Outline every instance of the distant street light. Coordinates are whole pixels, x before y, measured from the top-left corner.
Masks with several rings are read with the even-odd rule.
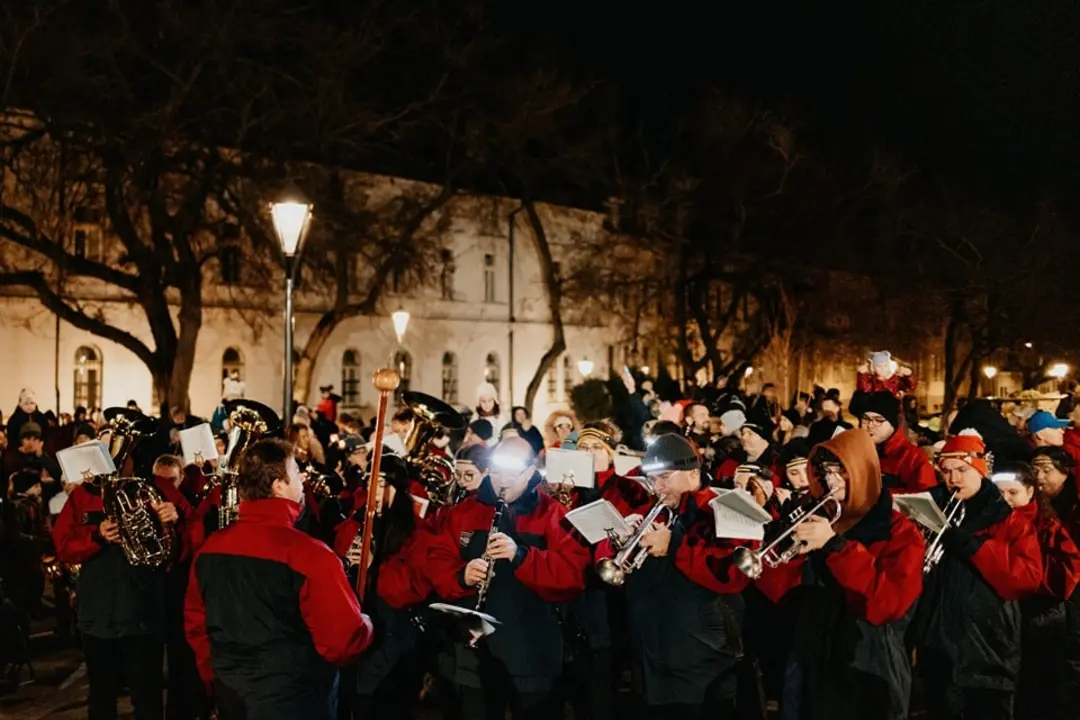
[[[754,372],[754,368],[751,366],[752,367],[747,367],[744,373],[744,377],[748,378],[752,376]]]
[[[1069,373],[1070,369],[1068,365],[1064,363],[1057,363],[1049,368],[1048,373],[1049,376],[1059,380],[1065,378]]]
[[[399,344],[402,344],[408,325],[410,318],[410,314],[403,309],[399,309],[391,315],[393,325],[397,339]]]
[[[578,362],[577,366],[582,377],[587,378],[590,376],[594,368],[594,363],[587,359],[583,359]]]
[[[988,379],[992,379],[996,377],[998,373],[998,368],[992,365],[984,366],[982,370],[984,375]]]
[[[648,376],[650,372],[650,367],[646,365],[641,367],[642,373],[646,376]]]
[[[1027,342],[1024,344],[1025,348],[1030,349],[1034,346],[1033,345],[1031,342]]]
[[[313,206],[295,184],[289,183],[270,206],[272,222],[284,256],[285,287],[284,342],[283,419],[292,417],[293,386],[293,290],[296,261],[301,249],[310,224]]]

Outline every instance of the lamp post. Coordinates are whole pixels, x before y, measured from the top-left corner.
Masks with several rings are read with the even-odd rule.
[[[283,420],[287,421],[291,416],[291,407],[293,399],[293,291],[296,262],[309,226],[312,214],[312,205],[296,185],[290,182],[270,205],[270,210],[274,228],[283,251],[285,282],[284,342]]]
[[[1069,366],[1064,363],[1057,363],[1049,368],[1048,373],[1049,376],[1059,381],[1065,378],[1069,373]]]
[[[993,379],[998,375],[998,367],[991,365],[987,365],[982,368],[982,373],[987,380],[988,392],[989,397],[994,395],[993,388]]]
[[[578,369],[583,378],[587,379],[591,374],[594,368],[594,363],[586,358],[581,360],[577,363]]]

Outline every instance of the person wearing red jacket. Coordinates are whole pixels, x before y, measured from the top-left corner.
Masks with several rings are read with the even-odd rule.
[[[238,521],[209,537],[195,558],[185,604],[185,628],[204,683],[211,684],[219,717],[225,720],[236,718],[312,718],[335,720],[337,668],[354,660],[372,643],[372,622],[363,614],[338,558],[329,548],[294,527],[303,503],[303,482],[290,443],[270,438],[250,445],[241,459],[238,479],[241,498]]]
[[[571,601],[584,590],[590,551],[562,524],[567,509],[540,490],[542,479],[535,467],[536,458],[531,446],[521,438],[502,439],[493,452],[489,471],[475,495],[449,509],[431,540],[425,569],[438,595],[446,602],[487,612],[501,622],[493,633],[477,641],[475,649],[461,642],[455,648],[456,681],[460,689],[463,720],[480,720],[501,716],[507,703],[515,720],[560,717],[550,695],[562,671],[564,646],[560,627],[559,604]],[[487,590],[480,604],[477,590],[486,584]]]
[[[886,391],[878,391],[861,397],[851,403],[860,407],[859,427],[866,431],[876,446],[883,484],[892,494],[925,492],[938,484],[937,475],[926,454],[907,438],[900,426],[901,407],[899,398]]]
[[[164,710],[162,694],[163,676],[162,660],[166,627],[165,596],[166,567],[129,566],[120,543],[118,524],[105,516],[101,487],[84,482],[75,486],[53,526],[53,537],[59,561],[68,566],[80,565],[76,586],[78,628],[81,634],[89,686],[88,713],[90,718],[116,718],[118,697],[126,681],[137,718],[161,718]],[[177,507],[170,501],[153,506],[160,522],[171,525],[179,535],[183,534]]]
[[[922,587],[923,538],[913,523],[892,508],[892,496],[883,486],[875,448],[866,432],[853,428],[812,449],[809,465],[810,502],[815,504],[829,492],[839,504],[842,513],[835,523],[824,517],[811,516],[794,530],[793,539],[800,544],[800,556],[775,568],[766,566],[756,586],[776,603],[798,588],[799,600],[791,609],[797,616],[782,709],[784,717],[829,720],[900,720],[907,718],[911,681],[910,661],[902,640]]]
[[[1013,716],[1014,697],[1019,674],[1022,620],[1019,600],[1038,591],[1044,572],[1037,534],[1029,518],[1013,511],[990,480],[986,449],[982,438],[965,430],[947,440],[939,456],[939,467],[945,482],[929,492],[942,511],[952,502],[959,502],[964,515],[958,527],[948,527],[941,535],[942,558],[928,573],[909,636],[916,650],[917,666],[924,682],[926,702],[931,718],[978,718],[982,720],[1010,720]]]
[[[421,642],[422,606],[433,592],[423,570],[427,549],[428,528],[417,519],[417,506],[411,497],[408,467],[400,456],[387,451],[381,459],[379,492],[388,491],[389,503],[376,518],[372,541],[374,550],[368,574],[368,588],[363,600],[375,626],[375,640],[362,656],[353,671],[342,676],[355,683],[355,702],[350,693],[342,693],[356,709],[356,718],[411,718],[421,689],[427,656]],[[352,516],[336,526],[333,549],[355,572],[361,559],[360,539],[366,510],[366,497],[361,497],[361,505]]]
[[[1038,594],[1020,600],[1023,623],[1020,676],[1016,698],[1016,715],[1027,720],[1050,720],[1067,716],[1076,703],[1068,694],[1069,678],[1067,606],[1080,580],[1080,550],[1053,510],[1048,496],[1037,488],[1035,474],[1029,465],[1022,463],[1011,463],[1006,466],[998,466],[991,478],[1003,497],[1017,513],[1029,519],[1035,526],[1043,559],[1042,583]],[[1035,456],[1036,467],[1054,462],[1045,454]]]
[[[888,351],[872,352],[867,361],[858,369],[856,391],[864,393],[872,393],[880,391],[886,391],[898,398],[906,394],[912,393],[916,388],[917,382],[910,368],[898,366]]]
[[[741,653],[742,592],[748,585],[748,579],[736,569],[730,558],[736,547],[732,540],[717,538],[713,512],[708,503],[716,494],[702,482],[701,459],[689,441],[678,435],[661,435],[650,446],[641,466],[658,497],[640,506],[626,520],[634,528],[655,502],[662,502],[676,518],[670,527],[656,524],[643,535],[640,545],[649,554],[641,567],[628,575],[626,581],[634,687],[645,718],[695,718],[707,704],[710,716],[722,720],[734,717],[736,659]],[[599,559],[613,556],[612,541],[602,541],[595,552]]]

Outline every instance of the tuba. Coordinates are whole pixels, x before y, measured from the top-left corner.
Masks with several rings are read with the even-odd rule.
[[[154,432],[154,422],[140,412],[119,407],[104,410],[107,426],[103,434],[108,436],[107,446],[116,468],[115,474],[95,477],[90,481],[101,488],[104,514],[117,525],[120,537],[119,543],[130,565],[156,567],[171,559],[175,538],[174,530],[160,521],[154,506],[166,501],[160,491],[146,480],[135,477],[123,477],[123,469],[139,439]]]
[[[239,495],[238,476],[240,460],[244,452],[252,443],[276,430],[280,424],[277,414],[267,406],[254,401],[243,399],[235,399],[225,403],[225,408],[230,424],[228,442],[224,457],[220,461],[218,472],[213,479],[221,488],[220,503],[218,509],[218,529],[222,529],[233,523],[238,518]]]
[[[413,477],[424,486],[430,502],[437,507],[452,505],[457,492],[454,461],[450,457],[433,449],[431,443],[440,430],[454,431],[464,429],[466,425],[463,417],[450,405],[429,395],[417,392],[405,392],[402,401],[417,415],[405,444],[408,464]]]

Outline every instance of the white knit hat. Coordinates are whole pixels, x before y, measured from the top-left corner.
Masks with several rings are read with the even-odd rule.
[[[477,387],[477,402],[486,397],[498,400],[498,392],[492,383],[484,382]]]

